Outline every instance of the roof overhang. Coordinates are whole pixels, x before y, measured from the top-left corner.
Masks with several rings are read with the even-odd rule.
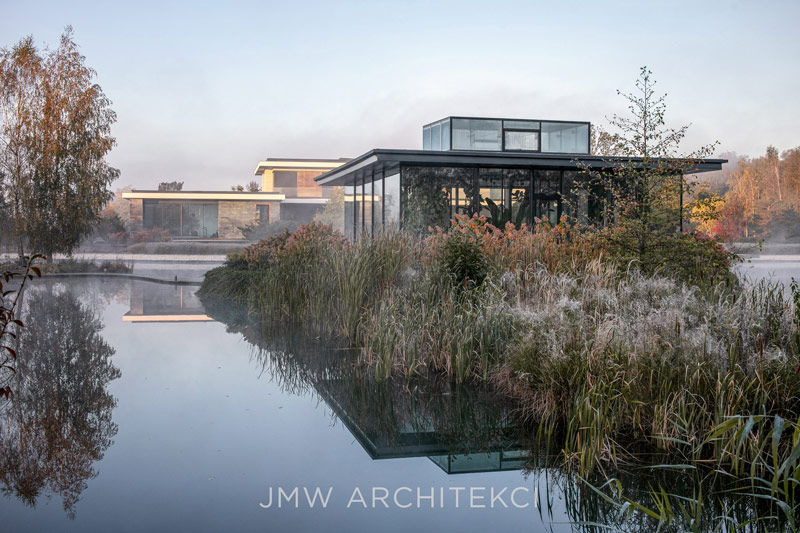
[[[147,199],[170,200],[210,200],[233,201],[284,201],[285,195],[281,193],[249,192],[243,191],[177,191],[173,192],[159,191],[139,191],[135,190],[130,192],[124,192],[122,196],[125,199]]]
[[[296,197],[291,197],[293,198],[288,198],[283,201],[282,200],[282,204],[324,204],[328,203],[329,199],[325,198],[318,198]]]
[[[347,158],[342,158],[333,160],[325,159],[286,159],[271,158],[259,162],[254,172],[255,175],[262,175],[266,170],[279,171],[329,171],[337,168],[349,161]]]
[[[314,179],[322,186],[345,185],[352,185],[356,177],[366,172],[380,171],[391,173],[398,171],[400,166],[478,167],[505,168],[578,169],[582,164],[597,170],[643,166],[643,158],[612,157],[575,154],[559,154],[498,152],[374,149]],[[697,161],[691,161],[684,159],[655,159],[653,164],[662,167],[671,163],[681,168],[686,175],[719,170],[727,160],[721,159],[708,159]]]

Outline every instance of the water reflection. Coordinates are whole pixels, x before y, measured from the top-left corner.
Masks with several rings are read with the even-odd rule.
[[[52,284],[25,293],[24,318],[25,328],[21,329],[17,342],[17,372],[13,384],[14,398],[3,406],[0,436],[0,479],[4,493],[15,495],[30,506],[35,506],[40,495],[47,493],[58,494],[69,516],[74,518],[74,507],[89,480],[98,474],[93,464],[102,458],[117,432],[117,426],[111,419],[116,400],[106,389],[109,382],[120,377],[120,372],[112,363],[111,358],[115,351],[101,336],[102,325],[93,311],[68,290],[61,290]]]
[[[211,321],[212,319],[206,315],[202,303],[195,295],[196,287],[155,283],[139,281],[131,281],[130,286],[130,311],[121,318],[125,322],[184,322]]]
[[[207,301],[209,315],[226,321],[229,331],[240,333],[254,348],[254,357],[264,372],[279,382],[283,390],[295,394],[312,393],[319,397],[345,426],[372,459],[427,457],[448,474],[522,469],[527,453],[521,449],[518,438],[520,428],[514,416],[514,406],[484,386],[458,386],[448,379],[400,380],[377,381],[365,370],[354,365],[354,353],[343,348],[322,347],[321,343],[283,325],[258,323],[242,309],[233,312],[228,305],[219,306]]]
[[[260,324],[244,310],[225,303],[198,302],[191,289],[147,283],[116,283],[110,286],[85,281],[42,285],[25,295],[27,327],[19,341],[20,361],[16,400],[2,411],[0,482],[6,492],[34,506],[46,493],[58,496],[71,517],[83,493],[75,529],[108,530],[119,524],[134,498],[153,509],[144,518],[133,512],[126,516],[156,524],[215,529],[249,523],[254,530],[268,521],[272,529],[297,529],[315,516],[312,512],[256,514],[264,485],[328,483],[346,491],[350,484],[468,486],[524,483],[518,473],[471,477],[468,473],[521,469],[532,496],[535,492],[542,525],[536,524],[533,506],[527,515],[504,509],[482,515],[440,509],[403,515],[407,523],[426,524],[438,515],[442,525],[460,521],[471,526],[500,523],[537,530],[656,530],[659,522],[643,513],[619,512],[626,498],[653,509],[656,505],[652,490],[661,486],[681,495],[689,516],[700,521],[700,527],[690,527],[687,522],[660,530],[712,530],[724,515],[737,525],[770,511],[699,481],[700,473],[631,468],[612,472],[619,484],[602,477],[590,479],[597,491],[564,467],[560,457],[542,445],[542,436],[518,424],[513,407],[484,386],[455,386],[447,380],[377,382],[355,364],[352,352],[280,325]],[[340,514],[333,507],[316,515],[322,524],[350,524],[352,530],[373,530],[372,515]],[[112,363],[113,349],[100,335],[102,326],[94,314],[106,311],[107,337],[117,348],[116,363],[125,370],[125,379],[112,384],[121,404],[114,412],[121,429],[111,419],[116,399],[108,392],[110,383],[121,375]],[[313,404],[299,396],[319,399],[348,431],[328,431]],[[212,317],[224,323],[232,338],[216,324],[197,325],[179,321],[185,314]],[[121,324],[120,316],[163,317],[153,324]],[[114,438],[118,441],[102,464],[104,475],[85,490]],[[18,523],[32,518],[8,506]],[[389,462],[380,460],[415,457],[429,459]],[[275,384],[254,379],[259,374]]]
[[[243,310],[206,302],[208,315],[225,322],[229,331],[239,333],[253,346],[253,357],[264,373],[276,380],[284,391],[295,394],[313,394],[322,399],[372,459],[426,457],[448,474],[461,474],[518,470],[537,487],[535,497],[540,518],[550,531],[563,518],[562,507],[571,531],[605,531],[609,529],[630,532],[663,531],[766,531],[764,524],[753,521],[773,512],[766,503],[742,493],[742,489],[708,477],[705,471],[650,467],[645,457],[640,463],[617,464],[613,472],[600,472],[586,479],[566,467],[555,443],[559,440],[542,428],[522,427],[515,418],[515,408],[485,386],[457,386],[445,379],[375,381],[364,369],[353,365],[354,354],[344,349],[321,349],[319,339],[311,339],[283,325],[259,323]],[[670,525],[646,513],[644,509],[660,511],[659,505],[673,505],[676,518]]]

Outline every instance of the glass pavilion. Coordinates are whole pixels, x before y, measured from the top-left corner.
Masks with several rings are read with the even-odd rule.
[[[447,227],[454,215],[484,215],[495,225],[533,223],[535,219],[548,221],[555,225],[563,215],[577,222],[603,222],[609,209],[606,193],[590,183],[585,169],[610,173],[621,166],[643,164],[641,159],[590,155],[591,124],[587,122],[571,122],[554,120],[449,117],[423,126],[423,150],[374,149],[317,178],[321,186],[345,186],[345,234],[351,238],[372,234],[393,226],[409,231],[425,231],[432,226]],[[692,173],[720,170],[724,160],[714,159],[693,163],[689,169]]]

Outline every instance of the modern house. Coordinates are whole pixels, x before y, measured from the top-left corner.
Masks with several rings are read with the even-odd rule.
[[[328,200],[331,190],[320,187],[313,179],[344,164],[347,159],[268,159],[258,163],[254,174],[261,177],[261,190],[256,192],[246,191],[173,191],[137,190],[123,193],[123,198],[130,200],[130,229],[133,234],[145,229],[158,228],[167,229],[174,239],[243,239],[240,228],[259,221],[291,220],[308,223]]]
[[[323,159],[292,159],[270,158],[257,164],[254,174],[261,177],[261,191],[283,194],[285,198],[280,202],[280,220],[289,220],[301,222],[310,222],[314,216],[329,200],[332,189],[320,187],[314,179],[319,176],[346,163],[350,159],[342,158],[333,160]]]
[[[587,179],[584,169],[612,173],[620,167],[644,164],[642,159],[592,155],[590,151],[591,123],[550,120],[461,117],[448,117],[423,126],[423,150],[374,149],[316,178],[317,183],[323,186],[345,186],[344,214],[346,235],[351,238],[380,231],[390,226],[399,226],[412,231],[423,231],[430,226],[446,226],[455,214],[471,215],[475,213],[486,215],[496,226],[508,222],[531,224],[536,218],[556,224],[563,214],[579,221],[602,221],[607,207],[605,191],[574,187]],[[673,160],[682,174],[720,170],[724,159],[696,161]]]

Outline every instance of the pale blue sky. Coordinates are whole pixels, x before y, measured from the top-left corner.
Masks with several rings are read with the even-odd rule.
[[[185,189],[221,189],[250,180],[257,162],[267,157],[354,157],[372,148],[421,148],[421,125],[447,115],[465,115],[588,120],[604,126],[606,116],[626,110],[615,89],[631,90],[640,66],[648,65],[668,99],[670,125],[692,123],[685,149],[719,140],[722,150],[757,155],[770,143],[782,150],[800,145],[800,67],[800,38],[797,33],[800,2],[596,1],[501,2],[373,2],[352,2],[63,2],[1,2],[0,45],[8,47],[29,33],[41,44],[55,45],[65,25],[73,25],[76,40],[119,116],[113,131],[118,143],[109,160],[123,172],[116,186],[128,184],[147,189],[164,180],[185,180]]]

